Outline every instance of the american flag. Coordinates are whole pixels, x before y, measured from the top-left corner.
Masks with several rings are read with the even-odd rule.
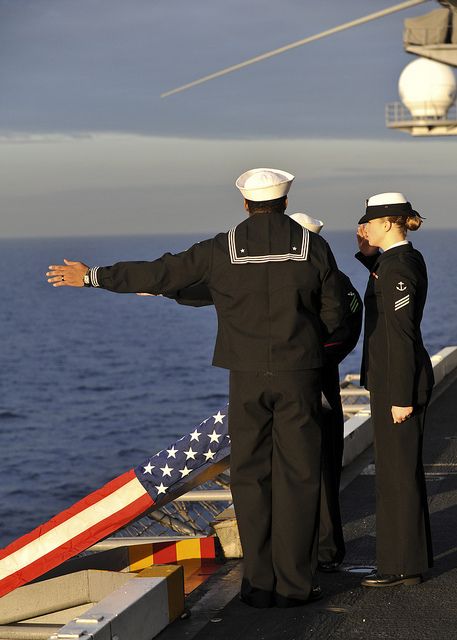
[[[135,520],[177,498],[195,486],[216,476],[229,465],[230,441],[226,408],[202,421],[190,434],[180,438],[169,447],[148,458],[136,467],[118,477],[29,533],[14,541],[0,552],[0,597],[40,576]]]

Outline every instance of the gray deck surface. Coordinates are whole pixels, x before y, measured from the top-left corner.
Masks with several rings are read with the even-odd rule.
[[[410,587],[403,586],[379,589],[367,589],[360,586],[360,576],[344,571],[334,574],[318,574],[325,598],[315,603],[294,609],[253,609],[241,603],[237,596],[241,572],[241,562],[229,561],[186,601],[192,615],[188,619],[178,620],[158,636],[159,640],[303,640],[311,638],[322,640],[376,640],[381,639],[410,640],[457,640],[457,377],[454,373],[453,379],[443,383],[429,410],[424,456],[433,534],[435,565],[421,585]],[[373,467],[368,466],[374,460],[371,450],[344,472],[346,485],[341,495],[347,552],[344,565],[373,565],[375,561],[375,507]]]

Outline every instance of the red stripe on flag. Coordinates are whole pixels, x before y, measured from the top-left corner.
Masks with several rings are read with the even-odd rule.
[[[215,559],[215,543],[213,537],[206,537],[200,539],[201,559],[209,559],[207,558]]]
[[[98,490],[90,494],[66,510],[64,510],[47,522],[39,526],[30,532],[12,542],[0,552],[0,560],[23,547],[86,509],[112,493],[126,484],[136,477],[134,470],[132,469],[111,481]]]
[[[66,560],[83,551],[125,525],[152,506],[154,502],[150,496],[146,494],[86,531],[66,542],[49,553],[39,558],[22,569],[12,574],[0,581],[0,597],[46,573]]]
[[[4,577],[0,581],[0,596],[40,576],[119,529],[152,507],[155,503],[137,479],[135,474],[132,470],[120,476],[39,527],[15,541],[3,550],[0,562],[0,569]],[[80,529],[80,533],[70,538],[73,517],[75,521],[74,526]],[[94,516],[104,509],[108,517],[95,521]],[[46,543],[39,539],[46,534]],[[48,553],[46,547],[53,547]],[[18,566],[16,571],[14,565],[17,561]],[[11,565],[11,574],[7,565]],[[23,549],[29,545],[29,549]],[[120,492],[115,496],[111,495]],[[20,555],[12,558],[16,554]]]
[[[0,580],[0,597],[20,586],[40,576],[89,547],[114,532],[151,507],[155,503],[147,493],[141,497],[90,528],[79,535],[66,542],[51,552],[39,558],[22,569]]]
[[[176,542],[165,542],[161,543],[153,543],[153,564],[161,564],[174,563],[177,561]]]

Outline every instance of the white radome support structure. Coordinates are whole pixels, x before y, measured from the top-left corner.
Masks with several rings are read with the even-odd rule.
[[[398,87],[401,103],[389,103],[386,108],[386,125],[390,128],[404,131],[416,136],[457,135],[457,110],[455,104],[457,92],[457,84],[452,68],[445,64],[424,58],[419,58],[408,64],[400,75]]]

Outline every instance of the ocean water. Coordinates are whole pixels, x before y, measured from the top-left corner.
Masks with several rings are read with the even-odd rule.
[[[175,440],[227,402],[228,372],[210,366],[217,322],[213,308],[186,308],[164,298],[117,295],[101,290],[52,288],[43,276],[50,263],[61,263],[64,257],[97,266],[122,260],[154,259],[166,251],[181,251],[202,237],[175,235],[171,236],[0,240],[0,328],[2,344],[0,375],[0,445],[3,459],[0,469],[0,547],[18,537]],[[429,267],[429,295],[423,325],[424,340],[431,355],[449,344],[457,344],[457,283],[452,264],[457,238],[457,231],[422,231],[411,235],[414,245],[422,251]],[[354,234],[347,232],[326,233],[339,265],[363,295],[368,272],[353,257],[355,249]],[[360,344],[341,366],[341,375],[359,370]]]

